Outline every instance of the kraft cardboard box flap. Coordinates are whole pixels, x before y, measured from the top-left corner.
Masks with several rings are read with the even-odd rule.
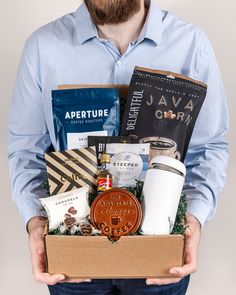
[[[48,267],[48,273],[62,273],[71,278],[141,278],[170,276],[168,270],[174,266],[182,266],[183,260],[184,237],[180,235],[158,236],[127,236],[121,237],[119,241],[113,243],[104,236],[87,237],[81,236],[58,236],[46,235],[45,239]]]

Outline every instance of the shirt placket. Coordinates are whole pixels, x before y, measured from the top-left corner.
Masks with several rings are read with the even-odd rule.
[[[126,51],[122,56],[119,51],[111,42],[106,40],[107,41],[102,41],[105,47],[113,57],[114,61],[113,68],[113,78],[114,84],[125,84],[127,83],[126,78],[126,60],[128,57],[128,55],[135,45],[134,43],[130,43]]]

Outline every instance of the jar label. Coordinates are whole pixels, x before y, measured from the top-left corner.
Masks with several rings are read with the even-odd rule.
[[[108,190],[112,188],[112,179],[110,178],[100,178],[99,180],[98,178],[97,185],[98,185],[97,190],[98,192],[102,192]]]

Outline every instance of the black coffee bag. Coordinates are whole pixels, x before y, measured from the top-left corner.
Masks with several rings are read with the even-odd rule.
[[[205,98],[206,97],[207,87],[204,83],[194,80],[179,74],[136,67],[133,74],[131,81],[126,105],[121,130],[121,136],[133,135],[138,136],[140,143],[150,143],[150,159],[157,155],[166,155],[184,161],[186,153],[196,121]]]

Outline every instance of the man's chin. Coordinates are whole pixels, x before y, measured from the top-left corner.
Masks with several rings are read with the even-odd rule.
[[[91,17],[93,21],[96,25],[101,25],[108,24],[113,25],[122,23],[126,22],[134,16],[140,9],[142,0],[102,0],[104,1],[98,0],[84,0],[85,4],[87,7]]]

